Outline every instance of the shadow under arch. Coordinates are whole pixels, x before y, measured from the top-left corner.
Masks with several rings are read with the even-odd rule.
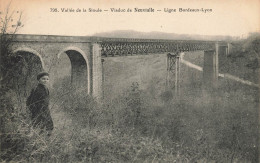
[[[12,69],[12,76],[10,77],[10,81],[12,86],[17,92],[19,97],[27,97],[29,94],[32,88],[36,86],[38,82],[36,77],[38,73],[44,70],[45,66],[45,65],[41,56],[36,50],[30,48],[24,47],[20,47],[12,51],[12,55],[13,53],[15,58],[15,64],[13,68]]]
[[[71,84],[74,85],[79,86],[86,81],[87,81],[87,93],[90,94],[90,74],[89,61],[87,56],[84,51],[77,47],[71,46],[70,46],[63,49],[58,53],[57,58],[59,59],[62,54],[63,53],[67,54],[68,58],[69,57],[71,64]],[[85,76],[84,72],[84,70],[87,74]],[[84,88],[84,83],[83,86]]]
[[[18,48],[12,51],[13,54],[20,52],[24,52],[27,53],[25,52],[33,54],[38,57],[41,63],[42,69],[45,70],[45,65],[41,56],[36,50],[29,48],[25,47],[22,47]]]

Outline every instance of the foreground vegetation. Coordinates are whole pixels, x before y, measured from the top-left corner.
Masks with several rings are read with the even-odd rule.
[[[249,37],[248,39],[237,41],[231,44],[232,49],[230,54],[225,58],[225,57],[220,58],[220,65],[219,65],[221,74],[222,73],[228,73],[239,77],[243,79],[248,80],[255,83],[258,83],[259,79],[259,72],[260,64],[259,66],[260,54],[260,34],[258,33],[252,33]]]
[[[152,97],[144,91],[140,90],[138,84],[134,83],[121,97],[101,104],[96,103],[89,97],[83,97],[79,95],[71,94],[64,95],[61,101],[52,104],[52,114],[54,117],[55,129],[51,137],[42,134],[30,127],[30,121],[25,109],[16,108],[13,114],[13,118],[6,123],[8,127],[9,131],[5,136],[5,144],[1,147],[5,147],[5,151],[0,153],[2,161],[64,162],[84,161],[95,162],[197,162],[195,161],[204,162],[257,162],[258,155],[257,150],[258,127],[257,106],[258,102],[257,95],[257,90],[245,87],[228,90],[224,87],[213,93],[206,90],[202,91],[196,96],[186,93],[180,98],[175,97],[172,92],[165,92],[159,97]],[[69,102],[73,96],[74,102]]]
[[[246,86],[240,83],[220,78],[218,89],[206,88],[202,85],[201,77],[202,73],[195,70],[189,70],[183,66],[182,70],[187,73],[182,79],[181,91],[178,96],[170,89],[162,89],[162,83],[157,83],[157,78],[153,78],[144,84],[141,80],[130,83],[124,83],[127,89],[110,98],[104,98],[101,102],[88,96],[73,91],[68,85],[69,78],[65,78],[54,85],[55,90],[52,94],[51,111],[55,125],[55,129],[50,137],[32,128],[29,113],[24,104],[24,98],[19,97],[19,91],[5,87],[1,87],[1,162],[9,161],[20,162],[259,162],[258,141],[259,124],[258,120],[259,94],[258,88]],[[252,46],[248,46],[247,50],[252,52]],[[155,66],[156,71],[161,69]],[[255,44],[252,40],[250,45]],[[115,82],[111,81],[108,86]]]

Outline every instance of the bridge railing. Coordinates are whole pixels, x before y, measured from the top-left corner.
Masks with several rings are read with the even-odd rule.
[[[112,42],[104,41],[100,43],[101,45],[101,55],[105,57],[114,56],[138,55],[145,54],[152,54],[170,52],[174,52],[178,51],[180,52],[191,51],[206,50],[210,50],[215,49],[215,42],[202,42],[200,41],[199,43],[186,41],[182,42],[175,41],[169,42],[117,42]]]

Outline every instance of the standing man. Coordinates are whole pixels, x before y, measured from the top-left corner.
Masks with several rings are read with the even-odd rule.
[[[31,113],[31,115],[33,126],[35,129],[37,127],[41,129],[41,132],[44,132],[45,129],[48,133],[49,137],[53,129],[53,123],[52,118],[50,114],[49,105],[49,91],[48,87],[49,81],[49,74],[46,72],[42,72],[37,75],[38,84],[36,88],[32,89],[30,96],[27,99],[26,104],[29,109]]]

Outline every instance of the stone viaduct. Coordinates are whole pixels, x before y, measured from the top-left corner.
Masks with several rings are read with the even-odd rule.
[[[43,70],[51,72],[52,68],[62,55],[66,54],[69,58],[71,63],[71,83],[76,87],[83,87],[86,92],[94,97],[98,97],[102,96],[102,57],[122,56],[131,55],[140,55],[151,54],[155,53],[170,54],[171,58],[173,65],[176,61],[176,57],[180,52],[202,50],[204,51],[204,77],[206,83],[211,83],[217,81],[218,73],[218,54],[227,54],[230,49],[228,48],[228,44],[224,42],[203,41],[193,40],[175,40],[153,39],[131,39],[111,38],[76,36],[37,35],[32,35],[16,34],[12,48],[13,53],[20,53],[24,52],[33,54],[39,58]]]

